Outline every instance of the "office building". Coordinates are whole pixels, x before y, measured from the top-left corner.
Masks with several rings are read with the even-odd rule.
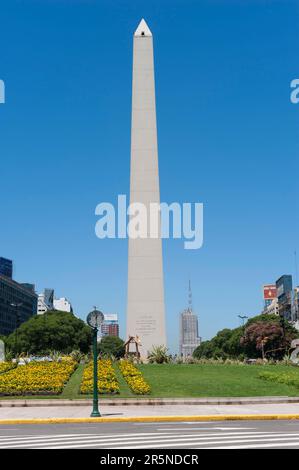
[[[0,275],[5,276],[11,279],[12,279],[13,275],[13,264],[12,260],[7,259],[2,257],[0,257]]]
[[[71,303],[64,297],[58,299],[54,298],[54,303],[53,301],[54,309],[56,310],[66,312],[73,313],[73,309]]]
[[[43,293],[39,294],[38,297],[38,308],[37,313],[40,314],[44,314],[45,312],[54,310],[54,290],[52,289],[46,288]]]
[[[20,284],[6,276],[0,275],[0,335],[8,335],[14,331],[19,326],[37,313],[37,302],[38,298],[34,291],[34,286],[30,284],[28,289],[28,284]]]
[[[101,335],[104,336],[114,336],[119,337],[119,327],[118,318],[117,314],[104,314],[104,322],[101,327]]]
[[[292,275],[282,275],[276,282],[277,295],[278,303],[279,315],[283,317],[286,321],[292,321]]]
[[[192,299],[191,286],[189,281],[189,304],[188,308],[183,311],[180,315],[180,343],[179,347],[180,351],[180,355],[184,358],[192,356],[195,349],[200,345],[201,341],[198,332],[198,319],[197,315],[193,312],[192,303]]]
[[[277,299],[277,293],[276,284],[268,284],[263,286],[263,290],[264,306],[266,308],[271,304],[273,300]]]

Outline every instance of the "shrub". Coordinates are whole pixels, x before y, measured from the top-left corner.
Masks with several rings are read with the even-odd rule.
[[[164,346],[154,346],[148,355],[148,359],[149,363],[155,363],[159,364],[168,363],[170,362],[170,357],[168,354],[168,349]]]
[[[289,385],[295,386],[295,387],[299,388],[299,375],[298,373],[290,372],[279,373],[275,372],[264,371],[260,373],[259,372],[258,378],[269,381]]]

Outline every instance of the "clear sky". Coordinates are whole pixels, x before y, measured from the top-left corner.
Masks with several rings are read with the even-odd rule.
[[[145,18],[154,36],[161,199],[166,202],[204,202],[204,247],[197,251],[184,250],[182,240],[164,240],[164,272],[169,346],[174,352],[178,342],[178,314],[187,304],[188,278],[192,283],[194,308],[199,315],[200,335],[206,340],[221,328],[239,326],[238,314],[258,314],[262,306],[261,284],[274,281],[282,274],[295,274],[294,251],[298,247],[298,196],[299,106],[290,103],[290,81],[298,77],[299,1],[189,0],[127,1],[7,0],[0,3],[0,78],[6,83],[6,105],[0,105],[0,255],[14,259],[16,280],[35,283],[39,292],[45,287],[54,287],[57,296],[67,296],[72,302],[76,313],[84,319],[94,304],[105,312],[117,312],[120,317],[122,337],[124,333],[126,304],[127,240],[98,240],[95,235],[95,206],[102,201],[115,202],[118,194],[128,194],[129,182],[132,49],[132,36],[141,18]]]

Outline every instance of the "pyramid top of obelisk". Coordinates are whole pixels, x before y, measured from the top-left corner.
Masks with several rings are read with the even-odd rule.
[[[134,36],[152,36],[152,34],[147,24],[144,19],[142,19],[137,28],[134,34]]]

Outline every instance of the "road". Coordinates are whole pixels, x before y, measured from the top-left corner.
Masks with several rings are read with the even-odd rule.
[[[218,448],[225,449],[236,449],[299,448],[299,421],[257,421],[177,422],[149,423],[108,423],[31,425],[0,425],[0,449],[93,449],[192,449]]]

